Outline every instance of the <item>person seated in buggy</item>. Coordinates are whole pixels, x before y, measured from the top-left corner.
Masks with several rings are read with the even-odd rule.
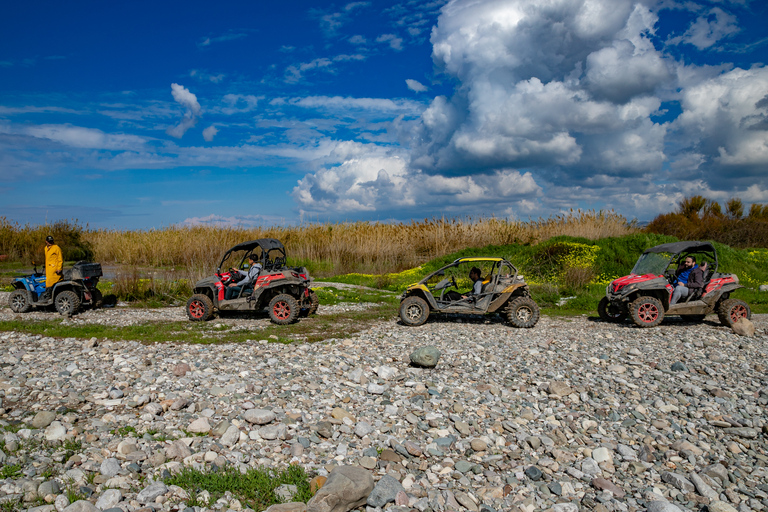
[[[230,270],[233,276],[237,275],[245,277],[237,282],[233,282],[229,284],[225,292],[225,300],[228,300],[240,297],[241,295],[247,295],[253,291],[254,285],[262,269],[262,265],[257,262],[256,256],[253,253],[248,256],[249,267],[247,272],[233,268]]]
[[[688,255],[680,265],[675,273],[675,278],[672,283],[675,287],[670,300],[670,306],[676,303],[692,294],[697,292],[703,288],[707,267],[707,263],[703,262],[701,266],[696,265],[696,258],[692,255]]]
[[[482,290],[481,270],[477,267],[473,267],[469,273],[470,280],[474,283],[473,286],[472,291],[467,294],[462,294],[455,291],[450,291],[445,293],[444,298],[450,301],[456,301],[479,295],[481,294]]]

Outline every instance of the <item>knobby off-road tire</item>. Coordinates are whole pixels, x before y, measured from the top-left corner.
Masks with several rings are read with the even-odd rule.
[[[186,310],[188,317],[191,321],[205,321],[209,319],[213,316],[213,304],[211,300],[207,295],[201,294],[194,294],[188,301],[186,305]]]
[[[316,312],[319,306],[319,299],[317,295],[314,291],[310,290],[309,299],[309,307],[300,309],[300,316],[304,317],[308,317]]]
[[[56,295],[54,302],[55,307],[60,315],[71,316],[77,313],[81,305],[81,301],[78,295],[74,292],[70,290],[65,290]]]
[[[751,319],[751,309],[747,303],[738,299],[729,299],[722,302],[719,307],[717,313],[721,323],[726,326],[731,327],[741,318]]]
[[[273,323],[280,325],[285,325],[290,324],[296,321],[299,315],[300,308],[298,303],[295,298],[287,294],[279,294],[270,301],[268,309],[270,318]]]
[[[418,326],[424,324],[428,319],[430,311],[429,306],[425,300],[417,296],[412,296],[402,300],[400,307],[400,317],[403,323],[408,326]]]
[[[15,290],[10,294],[9,299],[9,305],[12,311],[16,313],[25,313],[29,311],[32,307],[30,298],[28,290]]]
[[[538,305],[532,298],[523,296],[512,299],[508,304],[506,310],[507,320],[514,326],[520,328],[531,328],[536,325],[540,317],[540,311]]]
[[[664,309],[662,303],[654,297],[646,296],[638,298],[629,305],[629,312],[633,321],[637,326],[645,328],[659,325],[663,319],[664,315]]]
[[[617,306],[610,302],[607,297],[603,297],[598,304],[598,312],[600,319],[606,322],[617,323],[623,322],[627,317],[628,313],[624,307]]]

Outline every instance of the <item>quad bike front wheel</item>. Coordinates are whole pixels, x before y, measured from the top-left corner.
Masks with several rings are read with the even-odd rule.
[[[31,308],[31,302],[29,296],[29,292],[26,290],[15,290],[10,294],[9,301],[9,305],[12,311],[16,313],[24,313],[28,312]]]
[[[608,297],[603,297],[598,304],[598,312],[600,319],[606,322],[617,323],[624,321],[627,317],[628,313],[625,308],[616,305],[609,301]]]
[[[418,326],[424,324],[427,320],[429,316],[429,307],[426,301],[420,297],[416,296],[412,296],[402,300],[400,307],[400,317],[404,324],[410,326]]]
[[[751,311],[749,305],[744,301],[737,299],[729,299],[722,302],[718,309],[718,316],[721,323],[726,326],[731,327],[742,318],[751,319]]]
[[[653,327],[659,325],[663,319],[664,315],[664,309],[662,303],[654,297],[647,296],[643,296],[638,298],[629,305],[629,311],[634,324],[640,327]]]
[[[300,308],[298,303],[293,296],[286,294],[279,294],[270,301],[268,308],[271,321],[276,324],[281,325],[285,325],[290,324],[296,321],[299,315]]]
[[[302,308],[300,311],[300,316],[304,317],[308,317],[316,312],[319,306],[319,299],[315,291],[310,290],[309,295],[308,303],[308,307]]]
[[[194,294],[188,301],[186,305],[186,310],[188,317],[191,321],[205,321],[209,319],[213,316],[213,304],[211,300],[207,295],[201,294]]]
[[[530,297],[522,296],[524,297],[518,297],[510,301],[506,309],[507,320],[514,326],[520,328],[531,328],[535,326],[540,317],[540,311],[536,302]]]
[[[56,295],[54,302],[55,307],[60,315],[68,316],[72,316],[79,310],[81,303],[79,296],[74,292],[70,290],[65,290]]]

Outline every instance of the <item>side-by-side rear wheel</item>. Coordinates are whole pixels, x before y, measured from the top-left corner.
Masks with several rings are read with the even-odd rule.
[[[540,317],[540,311],[536,302],[530,297],[523,296],[512,299],[508,304],[506,310],[507,320],[514,326],[520,328],[531,328],[535,326]]]
[[[297,301],[293,296],[286,294],[279,294],[270,301],[268,308],[270,318],[273,323],[280,325],[286,325],[295,322],[298,318],[300,309]]]
[[[724,325],[730,327],[742,318],[751,319],[751,311],[749,306],[745,301],[737,299],[728,299],[721,303],[717,311],[720,322]]]
[[[607,297],[603,297],[598,304],[598,312],[600,319],[606,322],[618,323],[624,321],[628,314],[626,308],[611,303]]]
[[[205,321],[209,319],[213,316],[213,304],[211,300],[207,295],[201,294],[195,294],[187,301],[186,310],[188,317],[191,321]]]
[[[404,324],[410,326],[418,326],[425,323],[429,316],[429,306],[423,298],[416,296],[410,296],[402,301],[400,307],[400,317]]]
[[[310,290],[309,294],[308,301],[305,301],[305,307],[300,310],[300,316],[307,317],[315,313],[319,306],[319,299],[315,291]]]
[[[664,309],[661,301],[654,297],[646,296],[642,296],[633,301],[629,306],[629,312],[634,323],[640,327],[653,327],[659,325],[663,319],[664,315]]]
[[[10,294],[9,299],[9,305],[12,311],[16,313],[23,313],[28,312],[31,308],[31,303],[28,290],[15,290]]]

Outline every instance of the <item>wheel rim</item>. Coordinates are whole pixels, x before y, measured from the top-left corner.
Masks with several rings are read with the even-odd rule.
[[[406,312],[408,319],[414,321],[420,318],[422,314],[422,308],[415,304],[410,306],[406,310]]]
[[[736,323],[739,319],[747,317],[747,310],[745,306],[741,304],[738,304],[731,308],[730,315],[732,321]]]
[[[69,311],[71,308],[71,304],[68,298],[64,297],[60,299],[59,300],[59,309],[63,311]]]
[[[189,314],[195,318],[201,318],[204,314],[205,309],[202,303],[196,300],[192,302],[189,306]]]
[[[617,319],[621,317],[622,313],[619,307],[614,306],[613,304],[609,304],[607,308],[606,307],[606,312],[609,317],[613,319]]]
[[[26,301],[22,295],[18,294],[19,295],[15,295],[12,299],[12,304],[15,309],[22,309],[26,306]]]
[[[649,303],[643,303],[638,308],[638,316],[640,320],[646,323],[651,323],[657,320],[659,315],[659,311],[657,307],[653,304]]]
[[[275,317],[282,320],[286,319],[290,316],[291,310],[290,306],[284,301],[279,301],[274,305],[273,309],[273,313]]]
[[[532,311],[529,307],[525,306],[522,306],[516,311],[516,315],[517,319],[526,322],[532,317]]]

